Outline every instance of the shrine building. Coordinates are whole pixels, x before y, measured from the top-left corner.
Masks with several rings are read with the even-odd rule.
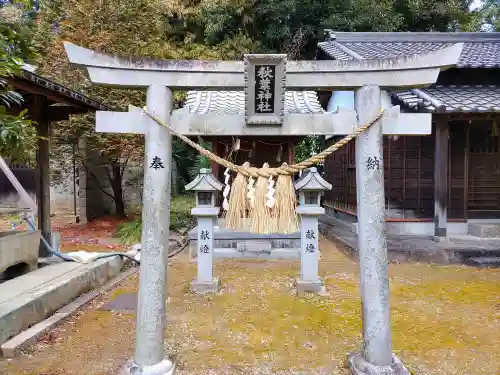
[[[213,137],[204,135],[203,139],[212,143],[212,151],[218,155],[241,165],[248,161],[253,166],[260,167],[267,162],[271,167],[279,167],[284,161],[292,165],[294,158],[294,145],[302,137],[292,136],[242,136],[234,137],[216,133]],[[193,115],[245,115],[245,91],[189,91],[184,109]],[[284,110],[285,114],[322,114],[326,113],[319,102],[315,91],[287,91],[285,95]],[[224,181],[223,168],[216,163],[212,163],[212,171],[219,181]]]
[[[463,42],[464,46],[458,64],[454,67],[441,72],[435,85],[403,91],[393,91],[389,93],[393,105],[399,105],[402,112],[432,113],[433,127],[431,136],[384,136],[384,151],[385,191],[387,230],[392,233],[433,235],[440,237],[467,234],[485,236],[484,230],[490,231],[488,237],[500,235],[500,142],[498,126],[500,107],[500,33],[422,33],[340,32],[328,31],[326,41],[318,43],[317,60],[343,60],[372,59],[419,54],[441,49],[453,44]],[[357,211],[356,202],[355,141],[333,154],[325,162],[325,179],[332,183],[333,189],[325,195],[324,204],[329,214],[355,225]],[[353,91],[318,92],[319,99],[325,109],[335,111],[338,107],[353,108],[354,96]],[[329,139],[330,144],[342,137],[336,136]]]

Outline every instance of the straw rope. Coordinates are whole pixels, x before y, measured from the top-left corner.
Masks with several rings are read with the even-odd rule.
[[[284,162],[282,166],[275,168],[261,168],[242,166],[237,165],[214,154],[200,145],[181,134],[177,132],[149,111],[146,106],[142,109],[148,116],[159,124],[166,128],[173,134],[211,160],[235,172],[240,173],[246,177],[251,177],[256,178],[260,176],[268,178],[271,176],[275,177],[281,175],[292,175],[310,167],[318,163],[345,145],[365,131],[382,117],[384,111],[382,108],[379,113],[370,120],[339,141],[317,154],[297,164],[288,165]]]

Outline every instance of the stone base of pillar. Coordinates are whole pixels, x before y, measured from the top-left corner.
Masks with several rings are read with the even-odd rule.
[[[364,357],[362,353],[356,352],[348,355],[347,362],[348,360],[348,366],[351,371],[352,375],[412,375],[409,371],[398,358],[393,354],[392,364],[388,366],[382,366],[373,364],[367,361]]]
[[[302,296],[308,292],[311,293],[316,293],[322,295],[326,294],[326,289],[322,280],[314,281],[309,281],[303,280],[299,277],[295,279],[295,285],[297,293],[298,296]]]
[[[154,365],[142,367],[138,365],[133,361],[129,361],[122,370],[119,375],[139,375],[137,374],[146,375],[173,375],[175,372],[175,365],[169,360],[166,359]]]
[[[220,282],[219,278],[213,278],[212,282],[193,280],[191,283],[191,291],[198,294],[214,293],[218,293],[220,290]]]

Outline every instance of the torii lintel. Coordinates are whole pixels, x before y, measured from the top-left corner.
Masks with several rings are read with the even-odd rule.
[[[346,135],[351,133],[357,125],[357,111],[342,109],[334,113],[328,113],[311,115],[297,114],[286,114],[283,126],[256,127],[246,126],[244,115],[192,115],[182,109],[173,111],[169,125],[178,133],[188,136],[214,136],[223,134],[227,136],[292,136],[323,135],[329,137],[337,135]],[[96,131],[108,133],[147,134],[152,121],[139,107],[129,106],[129,112],[96,111]],[[394,106],[387,109],[382,118],[382,134],[387,135],[429,135],[432,131],[431,113],[400,113],[400,106]]]
[[[440,71],[457,65],[464,43],[458,43],[449,47],[423,54],[390,58],[355,60],[288,61],[286,65],[286,90],[322,89],[320,90],[354,89],[367,85],[374,85],[386,88],[420,87],[435,83]],[[244,63],[240,61],[220,61],[174,60],[122,57],[103,54],[66,42],[65,47],[71,64],[86,69],[92,82],[103,85],[133,87],[147,87],[154,84],[167,86],[172,89],[219,90],[241,90],[245,87],[244,76]]]

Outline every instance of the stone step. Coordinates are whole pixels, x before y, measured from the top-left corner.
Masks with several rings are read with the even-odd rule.
[[[237,244],[237,251],[242,252],[263,252],[270,253],[272,248],[272,243],[271,241],[259,240],[244,240],[242,241],[238,241]]]
[[[120,273],[124,263],[119,256],[102,259],[88,264],[82,264],[74,262],[65,262],[55,261],[34,271],[7,281],[1,284],[0,289],[0,345],[29,327],[40,322],[71,301],[82,294],[103,284]]]
[[[293,260],[300,259],[300,248],[285,248],[273,249],[268,252],[263,252],[239,251],[234,248],[214,248],[214,259],[243,259],[276,260]]]
[[[468,231],[469,235],[476,237],[483,238],[500,238],[500,223],[469,223],[468,227]]]
[[[467,259],[466,263],[472,266],[481,267],[487,267],[496,268],[500,267],[500,257],[490,256],[491,257],[485,256],[487,257],[474,257]]]
[[[500,257],[500,248],[487,248],[483,246],[478,245],[477,247],[473,248],[457,248],[453,249],[453,254],[454,252],[456,258],[464,262],[471,258],[494,257]]]

